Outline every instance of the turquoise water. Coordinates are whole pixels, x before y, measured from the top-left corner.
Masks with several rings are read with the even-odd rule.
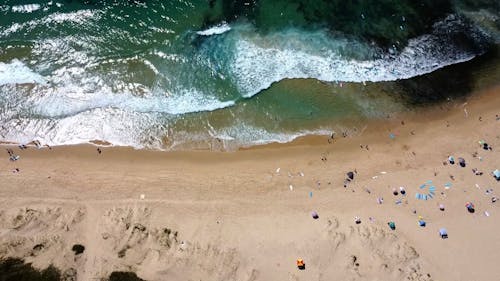
[[[498,43],[498,7],[496,2],[484,1],[474,8],[466,0],[448,5],[443,1],[437,8],[425,1],[424,11],[402,1],[396,6],[385,0],[378,9],[367,1],[340,12],[337,0],[323,8],[324,1],[103,1],[17,1],[3,1],[0,5],[0,137],[4,141],[27,142],[36,140],[53,145],[83,143],[95,140],[103,140],[114,144],[156,148],[211,147],[221,144],[226,149],[275,141],[285,142],[304,134],[329,134],[334,130],[348,130],[361,125],[363,120],[382,117],[389,113],[408,109],[405,103],[375,86],[365,87],[366,83],[396,81],[430,73],[443,67],[471,60],[484,53],[489,45]],[[343,15],[336,20],[326,13],[317,12],[330,8]],[[430,24],[423,18],[436,20]]]

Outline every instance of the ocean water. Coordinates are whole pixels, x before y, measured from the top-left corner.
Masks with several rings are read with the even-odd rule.
[[[432,7],[415,9],[411,1],[380,2],[392,8],[379,9],[368,1],[360,1],[360,7],[321,6],[324,1],[229,1],[223,0],[119,1],[80,0],[38,1],[7,0],[0,2],[0,140],[24,143],[35,140],[52,145],[74,144],[100,140],[116,145],[164,149],[201,148],[228,149],[271,142],[286,142],[305,134],[326,134],[359,129],[367,119],[382,118],[388,114],[411,109],[403,97],[405,88],[390,86],[400,81],[434,73],[440,69],[477,59],[499,43],[499,4],[494,1],[439,1],[439,9]],[[316,12],[326,8],[343,15],[338,21]],[[432,4],[428,1],[423,1],[419,7]]]

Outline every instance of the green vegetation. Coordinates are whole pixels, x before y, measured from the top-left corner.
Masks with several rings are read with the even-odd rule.
[[[30,263],[26,264],[23,260],[19,259],[10,258],[0,262],[0,281],[59,281],[61,278],[60,272],[55,268],[51,266],[43,270],[39,271],[32,267]]]

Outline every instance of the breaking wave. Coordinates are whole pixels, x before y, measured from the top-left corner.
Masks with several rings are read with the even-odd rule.
[[[226,23],[224,22],[218,25],[217,25],[205,30],[196,32],[199,35],[204,36],[208,36],[222,34],[231,30],[231,27]]]
[[[13,60],[9,63],[0,62],[0,86],[7,84],[13,84],[44,83],[45,79],[40,75],[36,73],[19,60]]]
[[[330,128],[288,130],[263,128],[245,119],[253,115],[238,116],[250,99],[280,80],[298,78],[310,78],[330,82],[379,82],[410,78],[432,72],[440,68],[473,59],[484,51],[480,46],[484,35],[453,15],[435,25],[432,33],[412,39],[403,50],[382,50],[372,44],[350,37],[332,34],[325,30],[288,29],[261,34],[247,22],[221,23],[204,30],[195,31],[193,25],[179,23],[185,13],[177,18],[161,17],[160,25],[151,19],[128,19],[136,8],[124,12],[107,8],[100,10],[83,9],[78,11],[60,10],[46,11],[47,5],[0,6],[0,10],[30,16],[25,22],[9,22],[0,28],[1,45],[0,54],[3,60],[0,64],[0,135],[3,140],[26,142],[36,139],[51,145],[74,144],[98,140],[107,141],[116,145],[163,148],[165,134],[171,138],[169,147],[174,148],[199,140],[219,139],[229,148],[240,145],[246,146],[274,142],[287,142],[306,134],[330,134]],[[229,112],[216,117],[228,118],[217,128],[206,125],[208,115],[224,108]],[[454,35],[464,35],[476,43],[477,49],[453,40]],[[179,131],[169,132],[176,120],[188,120]],[[30,37],[29,43],[24,42],[18,46],[20,51],[11,51],[24,36]],[[101,20],[111,25],[105,34],[101,28]],[[182,131],[186,127],[199,129]],[[241,102],[241,107],[232,111]]]
[[[276,34],[264,36],[254,36],[250,38],[241,38],[235,42],[235,49],[233,59],[231,63],[231,72],[240,90],[245,97],[250,97],[270,87],[272,83],[291,78],[312,78],[329,82],[376,82],[406,79],[425,74],[450,65],[470,60],[483,52],[483,50],[470,49],[451,44],[448,40],[453,34],[446,35],[445,29],[463,28],[463,22],[456,18],[450,17],[445,21],[435,26],[435,33],[426,35],[410,40],[408,45],[399,54],[380,54],[380,58],[370,59],[353,59],[342,54],[344,48],[354,48],[368,54],[374,51],[371,47],[359,42],[345,42],[343,38],[334,43],[328,39],[326,33],[317,33],[307,34],[302,31],[292,30],[285,34]],[[316,46],[312,48],[309,42],[320,44],[325,42],[330,48]]]

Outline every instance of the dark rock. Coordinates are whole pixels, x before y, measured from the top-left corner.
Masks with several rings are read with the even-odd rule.
[[[114,271],[116,272],[112,272],[108,280],[109,281],[145,281],[137,276],[136,273],[130,272],[120,272]]]
[[[75,254],[76,255],[82,254],[84,252],[85,248],[83,245],[79,244],[75,244],[74,246],[73,244],[72,250]]]

